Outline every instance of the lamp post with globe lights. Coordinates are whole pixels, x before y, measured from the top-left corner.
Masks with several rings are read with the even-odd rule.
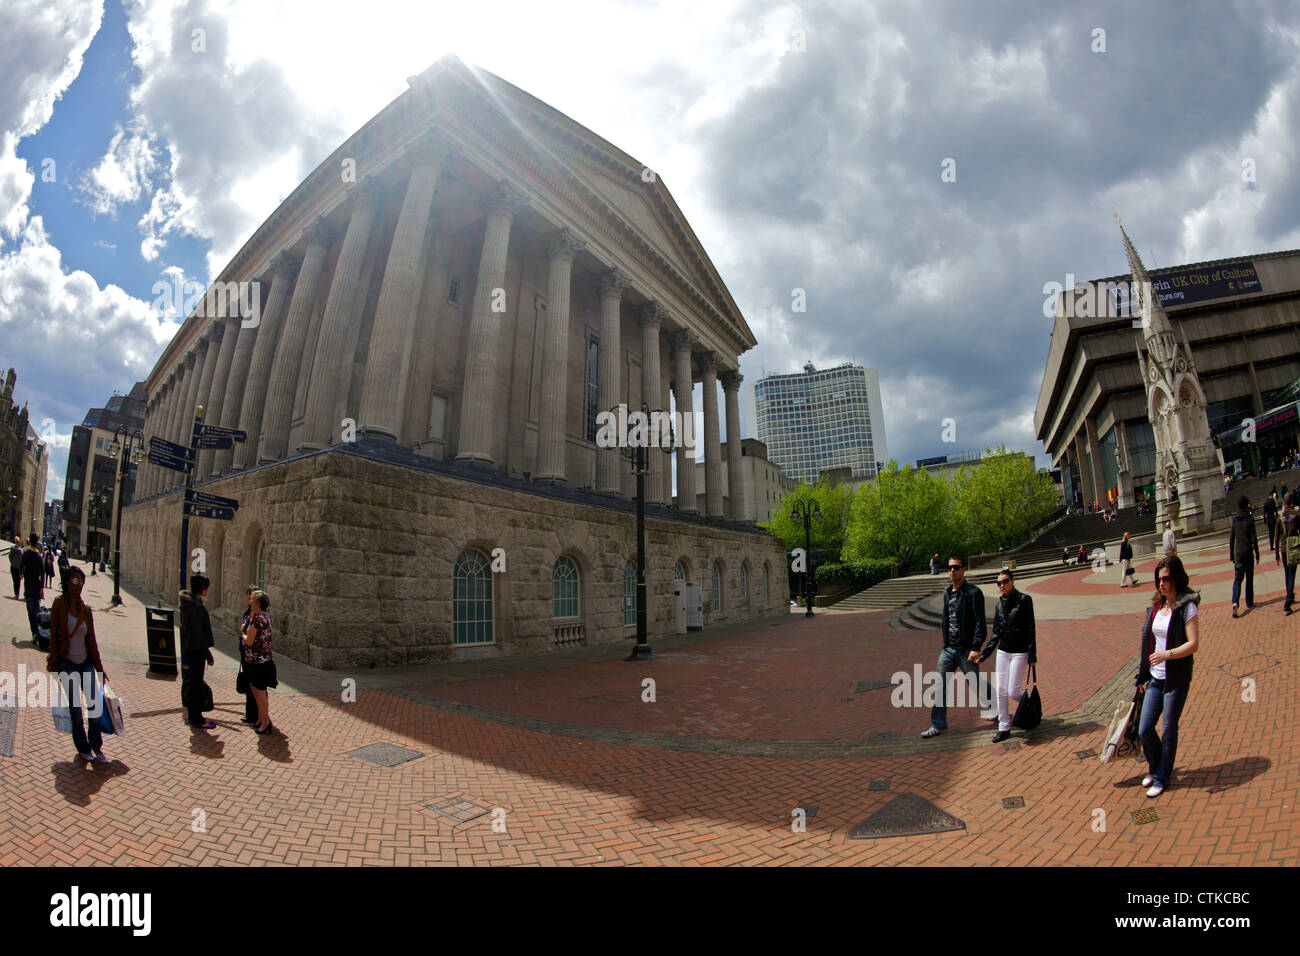
[[[120,594],[120,539],[122,508],[124,503],[126,482],[132,466],[138,464],[144,457],[144,435],[138,427],[129,433],[126,425],[119,425],[108,450],[109,456],[119,461],[116,517],[113,536],[114,550],[113,575],[114,579],[114,591],[111,601],[112,606],[119,606],[123,603]]]

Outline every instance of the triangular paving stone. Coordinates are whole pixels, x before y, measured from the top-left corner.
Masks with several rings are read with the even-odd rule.
[[[906,792],[900,794],[853,829],[849,835],[849,839],[868,839],[910,836],[963,830],[967,827],[963,821],[945,812],[921,797]]]

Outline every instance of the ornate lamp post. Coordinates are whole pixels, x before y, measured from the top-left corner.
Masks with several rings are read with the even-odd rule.
[[[637,643],[626,661],[654,660],[655,656],[648,642],[648,611],[645,572],[646,556],[644,504],[645,500],[644,477],[649,471],[649,449],[646,444],[639,441],[634,444],[630,441],[620,448],[620,455],[632,463],[636,481],[637,576],[636,581],[637,619]],[[667,447],[660,443],[648,424],[656,420],[656,416],[664,413],[660,410],[650,412],[646,403],[642,403],[641,412],[647,418],[647,428],[643,433],[648,443],[652,444],[665,454],[674,454],[675,433],[670,430]],[[609,410],[617,417],[619,405]]]
[[[792,507],[792,516],[797,519],[802,517],[805,533],[805,570],[804,574],[805,582],[806,618],[814,616],[812,589],[812,561],[810,543],[810,528],[812,519],[821,520],[821,514],[816,499],[809,499],[808,501],[796,500]]]
[[[111,601],[112,606],[119,606],[123,603],[120,594],[120,541],[122,508],[125,496],[125,484],[130,472],[130,466],[141,461],[144,454],[144,437],[142,431],[138,428],[129,434],[125,425],[119,425],[108,450],[110,458],[118,459],[120,453],[115,528],[113,535],[114,551],[113,573],[114,581],[114,591]]]
[[[96,538],[94,553],[92,553],[87,541],[86,555],[91,559],[91,575],[96,576],[96,566],[101,564],[102,554],[102,547],[98,541],[98,532],[101,527],[110,503],[108,489],[102,488],[92,488],[88,497],[88,519]]]

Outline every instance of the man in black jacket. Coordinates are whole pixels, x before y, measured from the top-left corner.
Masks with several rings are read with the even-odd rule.
[[[1239,508],[1231,521],[1229,540],[1229,555],[1234,564],[1234,580],[1232,594],[1232,617],[1238,617],[1238,607],[1243,577],[1245,581],[1246,603],[1248,608],[1254,608],[1253,577],[1254,566],[1260,559],[1253,514],[1248,497],[1244,495],[1239,498]]]
[[[22,555],[22,573],[26,603],[32,640],[34,644],[38,641],[39,632],[38,617],[44,594],[44,568],[43,561],[39,548],[39,536],[31,532],[29,539],[29,547]]]
[[[1263,508],[1263,514],[1269,537],[1269,546],[1276,556],[1278,548],[1276,542],[1278,537],[1276,533],[1277,517],[1277,509],[1276,492],[1272,492],[1266,499]]]
[[[960,667],[964,675],[978,675],[978,664],[970,658],[971,651],[982,645],[987,633],[983,593],[973,584],[964,580],[966,561],[965,556],[951,556],[948,561],[950,585],[943,593],[943,620],[940,627],[943,644],[936,667],[939,679],[939,702],[932,708],[931,726],[920,735],[924,738],[936,737],[947,729],[947,687],[951,675]]]
[[[1014,700],[1018,704],[1023,693],[1028,668],[1036,663],[1036,629],[1032,598],[1014,588],[1014,573],[1008,568],[1002,568],[996,581],[1000,594],[995,613],[991,636],[982,650],[974,648],[968,657],[981,663],[996,652],[996,681],[999,728],[993,739],[994,744],[1009,738],[1012,719],[1009,701]]]
[[[180,637],[182,668],[182,699],[187,709],[187,721],[195,729],[213,729],[216,723],[203,717],[205,664],[211,665],[215,662],[210,649],[214,644],[209,614],[202,601],[211,584],[205,576],[196,574],[192,576],[190,591],[180,591]]]

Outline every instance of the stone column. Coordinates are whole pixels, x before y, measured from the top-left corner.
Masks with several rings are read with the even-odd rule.
[[[664,410],[659,359],[659,337],[665,310],[656,302],[650,302],[643,307],[640,315],[642,335],[642,395],[649,412]],[[656,447],[647,450],[648,466],[645,484],[645,500],[649,503],[664,503],[663,471],[667,456]]]
[[[243,470],[257,460],[256,454],[270,369],[281,322],[289,297],[297,262],[287,250],[281,250],[271,261],[272,286],[257,329],[246,330],[242,336],[232,364],[231,377],[224,405],[223,426],[242,429],[247,435],[246,441],[235,445],[233,449],[217,452],[217,473]]]
[[[1106,495],[1107,489],[1105,485],[1104,472],[1102,467],[1100,447],[1097,434],[1095,418],[1089,416],[1085,421],[1085,425],[1094,490],[1094,494],[1098,500],[1098,506],[1104,509],[1106,505]]]
[[[258,441],[257,458],[249,452],[248,463],[280,460],[286,456],[291,416],[311,314],[332,232],[323,219],[319,217],[304,230],[306,252],[295,285],[283,333],[274,346],[274,356],[268,367],[268,382],[261,424],[262,440],[250,432],[249,441]]]
[[[171,376],[157,389],[145,430],[146,440],[145,452],[146,462],[149,449],[148,440],[155,436],[162,438],[169,398],[171,394]],[[152,495],[161,466],[149,465],[149,467],[139,469],[143,479],[143,486],[138,495],[139,499]]]
[[[334,420],[340,395],[347,395],[353,362],[352,357],[344,355],[348,324],[356,320],[358,281],[381,197],[379,184],[371,177],[366,177],[356,188],[352,213],[332,279],[318,338],[304,412],[302,449],[318,449],[326,447],[339,433],[340,423]]]
[[[711,352],[704,352],[701,358],[704,416],[706,511],[709,518],[723,518],[723,500],[721,474],[720,424],[718,414],[716,355]]]
[[[439,149],[433,137],[424,137],[413,146],[414,162],[388,256],[370,338],[361,402],[359,425],[364,433],[396,441],[400,437],[408,398],[412,355],[420,293],[421,261],[436,186],[441,170],[449,158],[448,151]]]
[[[1076,457],[1078,462],[1082,495],[1082,504],[1085,510],[1090,509],[1097,496],[1095,487],[1093,483],[1091,463],[1088,457],[1086,447],[1086,433],[1082,431],[1077,433],[1074,440]]]
[[[217,358],[205,410],[205,425],[221,425],[224,417],[224,400],[229,383],[234,356],[239,338],[247,338],[251,340],[254,329],[241,329],[241,319],[236,316],[217,319],[223,329],[221,345]],[[219,473],[215,469],[217,452],[213,449],[206,449],[198,453],[195,481],[200,481]]]
[[[549,264],[547,319],[544,343],[539,418],[537,466],[536,480],[566,481],[566,421],[568,369],[567,365],[570,316],[571,270],[576,252],[586,247],[564,228],[557,236],[545,243]]]
[[[226,324],[231,320],[218,318],[212,321],[208,331],[209,345],[200,376],[194,404],[204,406],[204,424],[211,424],[211,399],[216,371],[226,344],[232,340]],[[210,457],[211,451],[197,452],[194,479],[195,483],[206,479],[205,458]],[[187,428],[185,432],[186,444],[190,441],[191,429]],[[227,370],[229,362],[227,358]]]
[[[1125,423],[1117,419],[1114,425],[1116,445],[1118,494],[1117,508],[1127,508],[1135,504],[1135,496],[1133,488],[1131,461],[1127,447],[1127,436]]]
[[[679,447],[676,453],[678,500],[678,506],[681,511],[689,513],[698,513],[697,502],[695,451],[702,436],[694,435],[692,350],[697,341],[690,331],[682,330],[673,339],[675,368],[676,407],[680,417],[684,435],[689,439],[688,446]]]
[[[193,351],[194,359],[192,367],[187,369],[187,384],[177,418],[177,427],[175,440],[188,448],[191,442],[192,425],[204,374],[211,365],[209,357],[214,350],[210,331],[205,331],[197,340]],[[168,471],[168,488],[172,489],[185,482],[184,473]]]
[[[734,521],[744,521],[746,517],[745,486],[742,464],[738,391],[743,378],[738,371],[727,370],[720,375],[724,392],[727,442],[728,493],[730,504],[729,518]]]
[[[503,290],[511,225],[516,211],[527,204],[526,200],[503,180],[485,204],[488,213],[484,240],[481,253],[466,351],[465,371],[461,397],[457,460],[493,464],[494,432],[499,426],[499,398],[496,393],[497,355],[505,349],[500,339],[500,314],[492,310],[494,289]]]
[[[175,379],[165,435],[168,440],[179,443],[182,413],[190,390],[190,381],[194,371],[193,349],[190,355],[183,356],[174,373]],[[155,491],[161,493],[170,487],[174,473],[160,467],[158,475],[159,479]]]
[[[630,282],[616,268],[601,277],[601,337],[599,347],[598,390],[598,411],[608,411],[623,400],[623,387],[621,377],[621,298]],[[622,494],[621,467],[621,451],[617,448],[597,448],[597,490],[603,493]]]

